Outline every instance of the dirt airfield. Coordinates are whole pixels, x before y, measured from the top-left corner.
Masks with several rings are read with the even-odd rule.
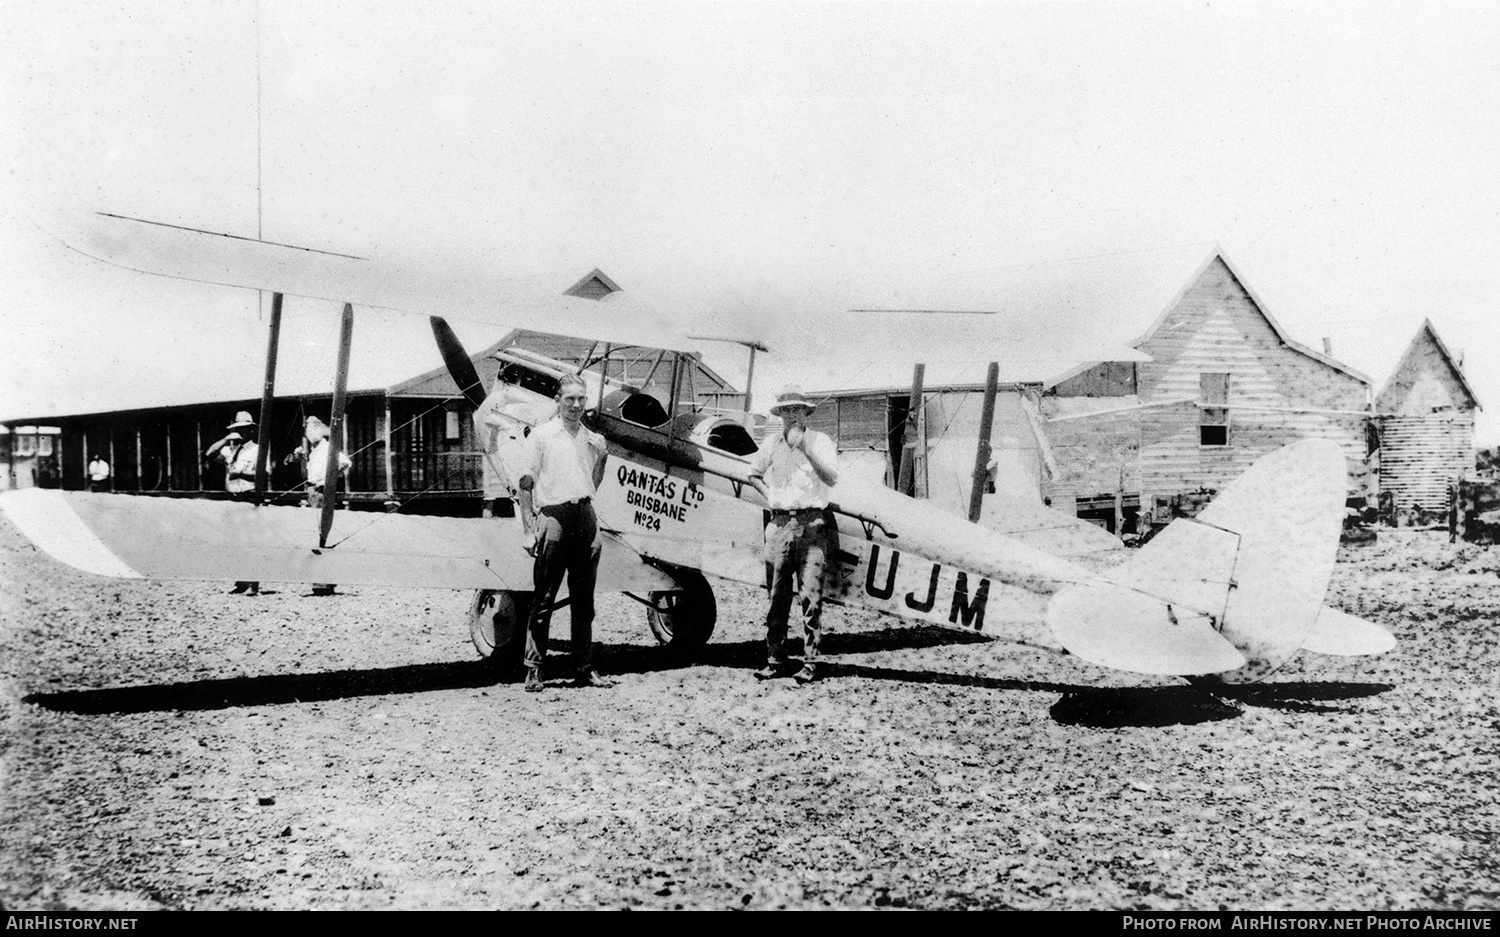
[[[333,598],[312,597],[307,586],[272,584],[256,599],[227,594],[227,584],[112,581],[70,571],[39,554],[0,519],[0,902],[14,910],[277,909],[761,909],[784,908],[1292,910],[1500,909],[1500,697],[1500,548],[1450,545],[1443,533],[1383,533],[1377,544],[1342,549],[1329,603],[1388,625],[1401,645],[1383,658],[1300,658],[1265,684],[1215,696],[1174,681],[1107,672],[1049,649],[995,643],[836,608],[828,612],[830,677],[806,688],[750,678],[761,661],[761,594],[719,582],[719,631],[695,664],[674,663],[653,644],[640,606],[614,595],[601,602],[599,664],[620,681],[612,691],[553,686],[533,695],[479,667],[462,622],[469,596],[449,591],[349,588]]]

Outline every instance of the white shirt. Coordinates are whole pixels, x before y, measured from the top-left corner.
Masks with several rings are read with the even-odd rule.
[[[594,468],[605,455],[608,447],[603,436],[580,424],[576,436],[568,433],[561,418],[555,417],[533,430],[526,440],[523,477],[530,477],[534,484],[532,491],[533,504],[536,509],[591,497],[595,494]]]
[[[255,489],[258,447],[256,441],[248,440],[237,445],[232,443],[225,445],[219,452],[219,456],[226,466],[226,490],[232,493],[243,493]]]
[[[327,439],[322,439],[312,447],[307,459],[306,468],[308,482],[314,487],[321,487],[325,485],[330,447]],[[339,452],[340,473],[347,471],[353,463],[345,453]]]
[[[805,452],[791,447],[780,432],[762,444],[752,463],[751,474],[762,477],[768,489],[768,507],[779,510],[793,510],[828,507],[829,487],[821,480]],[[837,457],[836,447],[828,435],[811,429],[805,431],[804,446],[817,454],[825,465],[836,465]]]

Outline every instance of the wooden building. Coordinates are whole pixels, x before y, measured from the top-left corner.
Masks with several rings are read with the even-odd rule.
[[[14,428],[0,425],[0,490],[33,487],[55,487],[60,473],[60,464],[58,439],[60,432],[59,427],[17,424]]]
[[[1451,354],[1428,319],[1424,321],[1375,399],[1373,423],[1379,443],[1380,489],[1392,499],[1396,510],[1434,513],[1448,507],[1451,485],[1461,477],[1475,475],[1474,429],[1476,411],[1481,406],[1462,370],[1462,361]]]
[[[1367,426],[1371,382],[1363,374],[1289,336],[1220,249],[1216,248],[1116,256],[1078,266],[1080,277],[1119,275],[1119,264],[1138,260],[1156,270],[1150,290],[1113,290],[1102,284],[1097,293],[1122,303],[1108,319],[1142,329],[1128,344],[1150,356],[1150,361],[1127,365],[1099,363],[1076,368],[1048,382],[1041,405],[1058,471],[1048,487],[1055,504],[1073,501],[1081,512],[1101,513],[1120,491],[1159,523],[1168,520],[1182,496],[1221,489],[1263,455],[1299,438],[1316,437],[1336,441],[1345,452],[1355,493],[1367,482]]]

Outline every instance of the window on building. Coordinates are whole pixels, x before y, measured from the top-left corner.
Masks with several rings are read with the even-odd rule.
[[[461,437],[460,414],[456,411],[452,410],[445,411],[445,439],[448,441],[458,441]]]
[[[1200,373],[1200,428],[1200,447],[1225,447],[1229,445],[1229,413],[1228,406],[1230,377],[1228,373],[1206,373]]]
[[[1200,412],[1200,446],[1207,447],[1224,447],[1228,446],[1229,427],[1228,422],[1228,410],[1223,408],[1202,408]]]

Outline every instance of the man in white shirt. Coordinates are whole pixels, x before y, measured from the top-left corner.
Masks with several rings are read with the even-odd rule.
[[[257,467],[258,445],[255,439],[256,424],[248,411],[239,411],[234,420],[228,427],[226,436],[212,444],[204,455],[208,458],[220,460],[224,465],[226,471],[225,488],[233,500],[251,501],[255,499],[255,480]],[[259,582],[237,581],[232,593],[254,596],[259,594]]]
[[[111,472],[109,463],[100,455],[96,455],[88,465],[89,481],[89,491],[102,491],[106,489]]]
[[[304,444],[306,463],[305,467],[308,507],[321,510],[324,504],[326,479],[331,446],[329,441],[330,429],[316,416],[308,416],[305,421]],[[313,583],[312,594],[318,596],[327,596],[335,594],[337,588],[331,583]],[[352,460],[341,450],[339,456],[339,477],[344,476],[352,465]]]
[[[568,577],[573,647],[577,665],[577,686],[608,687],[614,683],[600,676],[592,665],[592,624],[594,616],[594,592],[601,547],[592,498],[604,474],[606,439],[581,423],[588,395],[582,379],[569,375],[561,379],[557,393],[558,415],[536,427],[526,439],[523,468],[517,484],[525,550],[534,558],[534,591],[525,644],[526,692],[538,692],[544,688],[541,671],[546,656],[552,606],[564,575]]]
[[[331,447],[329,441],[330,428],[315,416],[309,416],[305,422],[305,436],[308,448],[307,453],[306,475],[309,492],[310,507],[321,507]],[[352,466],[352,461],[345,452],[339,451],[339,477],[344,476]]]
[[[788,387],[779,394],[769,413],[784,420],[782,431],[765,442],[752,462],[750,481],[766,500],[771,517],[765,533],[765,559],[769,569],[770,607],[767,616],[767,666],[754,674],[759,679],[772,679],[790,670],[784,647],[795,582],[800,577],[800,602],[804,631],[804,665],[794,676],[799,685],[817,680],[824,578],[829,562],[836,554],[838,540],[837,525],[829,504],[829,489],[837,483],[837,450],[828,435],[807,428],[807,420],[816,406],[797,387]]]

